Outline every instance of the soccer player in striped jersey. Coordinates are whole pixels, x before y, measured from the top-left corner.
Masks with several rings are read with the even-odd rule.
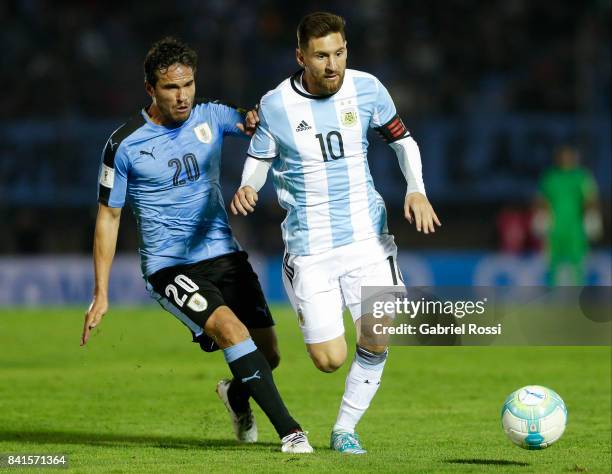
[[[287,410],[274,383],[272,371],[279,359],[273,322],[257,277],[230,229],[220,189],[220,160],[224,136],[244,136],[244,132],[255,127],[256,119],[251,111],[250,122],[235,108],[211,101],[195,101],[195,77],[197,58],[195,51],[174,38],[165,38],[153,45],[145,60],[145,87],[153,102],[111,135],[103,152],[98,191],[99,204],[94,241],[95,295],[85,317],[81,345],[87,344],[91,330],[99,324],[108,307],[108,282],[117,239],[121,209],[127,201],[135,214],[138,226],[142,272],[151,296],[190,329],[196,341],[206,353],[221,348],[234,379],[218,383],[217,392],[231,416],[236,437],[242,442],[256,442],[257,429],[248,401],[251,396],[267,415],[281,439],[282,452],[309,453],[313,451],[303,431]]]
[[[367,163],[367,129],[374,128],[395,152],[407,184],[404,209],[406,219],[427,235],[440,223],[425,194],[419,149],[403,123],[386,88],[371,74],[346,68],[347,50],[343,18],[329,13],[313,13],[303,18],[298,27],[296,57],[301,69],[261,99],[259,111],[260,124],[251,141],[240,187],[232,200],[231,209],[234,214],[254,212],[258,192],[263,185],[270,167],[280,204],[288,213],[281,227],[286,250],[283,263],[285,288],[296,312],[308,351],[317,369],[331,373],[344,364],[347,354],[342,315],[345,306],[349,308],[357,329],[358,342],[330,442],[331,448],[344,453],[365,454],[355,428],[378,389],[388,352],[386,345],[374,344],[360,329],[361,307],[361,286],[404,286],[396,262],[397,248],[388,229],[384,202],[374,187]]]

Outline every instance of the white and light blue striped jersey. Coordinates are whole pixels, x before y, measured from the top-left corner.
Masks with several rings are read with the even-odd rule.
[[[220,164],[224,137],[228,135],[245,136],[235,125],[244,119],[237,109],[216,102],[201,101],[194,106],[189,118],[178,127],[167,127],[153,123],[144,110],[113,133],[107,142],[102,157],[98,193],[99,202],[110,207],[121,208],[128,201],[136,218],[139,235],[139,250],[143,275],[147,277],[160,269],[176,265],[193,263],[241,250],[231,231],[220,188]]]
[[[273,180],[280,204],[288,213],[282,225],[283,238],[288,253],[296,255],[312,255],[388,232],[386,210],[383,200],[374,187],[367,160],[367,132],[369,127],[378,129],[385,138],[400,138],[407,134],[387,90],[374,75],[347,68],[342,86],[334,95],[315,96],[306,92],[301,84],[302,70],[288,78],[262,98],[259,112],[260,124],[250,143],[248,154],[257,159],[272,159]]]

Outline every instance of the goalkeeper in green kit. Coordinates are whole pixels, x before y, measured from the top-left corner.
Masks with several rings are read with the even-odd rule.
[[[597,185],[591,173],[579,165],[579,155],[576,149],[564,145],[555,153],[555,165],[543,173],[539,186],[539,193],[536,205],[537,211],[534,220],[534,226],[540,235],[545,233],[549,262],[548,284],[553,285],[567,283],[578,285],[584,285],[584,261],[589,249],[589,240],[597,240],[602,235],[602,223],[597,194]],[[562,282],[560,278],[565,268],[571,269],[571,280]]]

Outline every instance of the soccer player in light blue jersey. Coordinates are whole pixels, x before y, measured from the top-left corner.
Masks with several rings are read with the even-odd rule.
[[[173,38],[165,38],[152,46],[145,59],[145,87],[153,103],[111,134],[104,149],[99,179],[98,210],[94,240],[95,291],[93,300],[86,314],[81,343],[86,345],[92,329],[97,326],[108,309],[108,282],[117,239],[121,209],[127,201],[134,212],[138,226],[142,272],[150,293],[161,305],[188,327],[204,351],[222,350],[234,378],[217,384],[217,392],[231,416],[235,434],[239,441],[254,443],[257,439],[257,428],[248,400],[251,396],[267,415],[281,439],[282,452],[309,453],[313,451],[301,427],[289,414],[274,383],[271,370],[278,365],[279,359],[274,324],[257,278],[229,226],[220,189],[220,163],[223,140],[228,135],[245,136],[245,132],[252,133],[257,121],[256,113],[252,111],[247,119],[236,108],[209,101],[195,101],[195,78],[197,55],[192,49]]]
[[[349,307],[359,336],[356,351],[348,376],[337,419],[331,433],[330,448],[344,453],[365,454],[355,428],[378,389],[388,352],[386,345],[372,339],[361,326],[361,286],[403,287],[401,275],[396,263],[397,249],[388,228],[384,202],[374,187],[367,163],[367,129],[374,128],[396,153],[407,184],[404,208],[405,218],[426,234],[433,232],[440,223],[425,194],[419,149],[404,125],[387,90],[378,79],[370,74],[346,68],[347,50],[343,18],[327,13],[314,13],[305,17],[298,27],[297,61],[302,69],[261,98],[259,113],[260,124],[251,141],[240,187],[231,203],[232,213],[246,215],[254,210],[259,189],[264,185],[270,167],[280,204],[288,213],[281,227],[287,252],[283,261],[285,289],[296,312],[308,351],[316,367],[323,372],[334,372],[345,362],[347,352],[342,315],[344,307]]]

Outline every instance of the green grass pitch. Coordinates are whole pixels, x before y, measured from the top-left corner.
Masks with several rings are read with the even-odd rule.
[[[293,314],[287,307],[274,307],[282,359],[274,377],[289,408],[307,431],[316,451],[315,455],[285,455],[279,452],[279,441],[263,413],[256,409],[261,442],[246,446],[235,443],[227,414],[213,391],[218,380],[229,375],[221,353],[206,354],[190,341],[188,330],[157,306],[138,308],[112,308],[85,348],[79,347],[83,308],[0,310],[0,453],[66,453],[69,457],[69,472],[204,472],[208,473],[259,472],[610,472],[611,421],[610,348],[392,347],[379,393],[358,428],[369,454],[361,457],[346,457],[328,450],[329,433],[336,415],[348,364],[335,374],[319,373],[308,358]],[[567,430],[559,442],[544,451],[526,451],[512,445],[501,430],[499,416],[504,397],[515,389],[528,384],[542,384],[555,390],[564,398],[570,414]]]

